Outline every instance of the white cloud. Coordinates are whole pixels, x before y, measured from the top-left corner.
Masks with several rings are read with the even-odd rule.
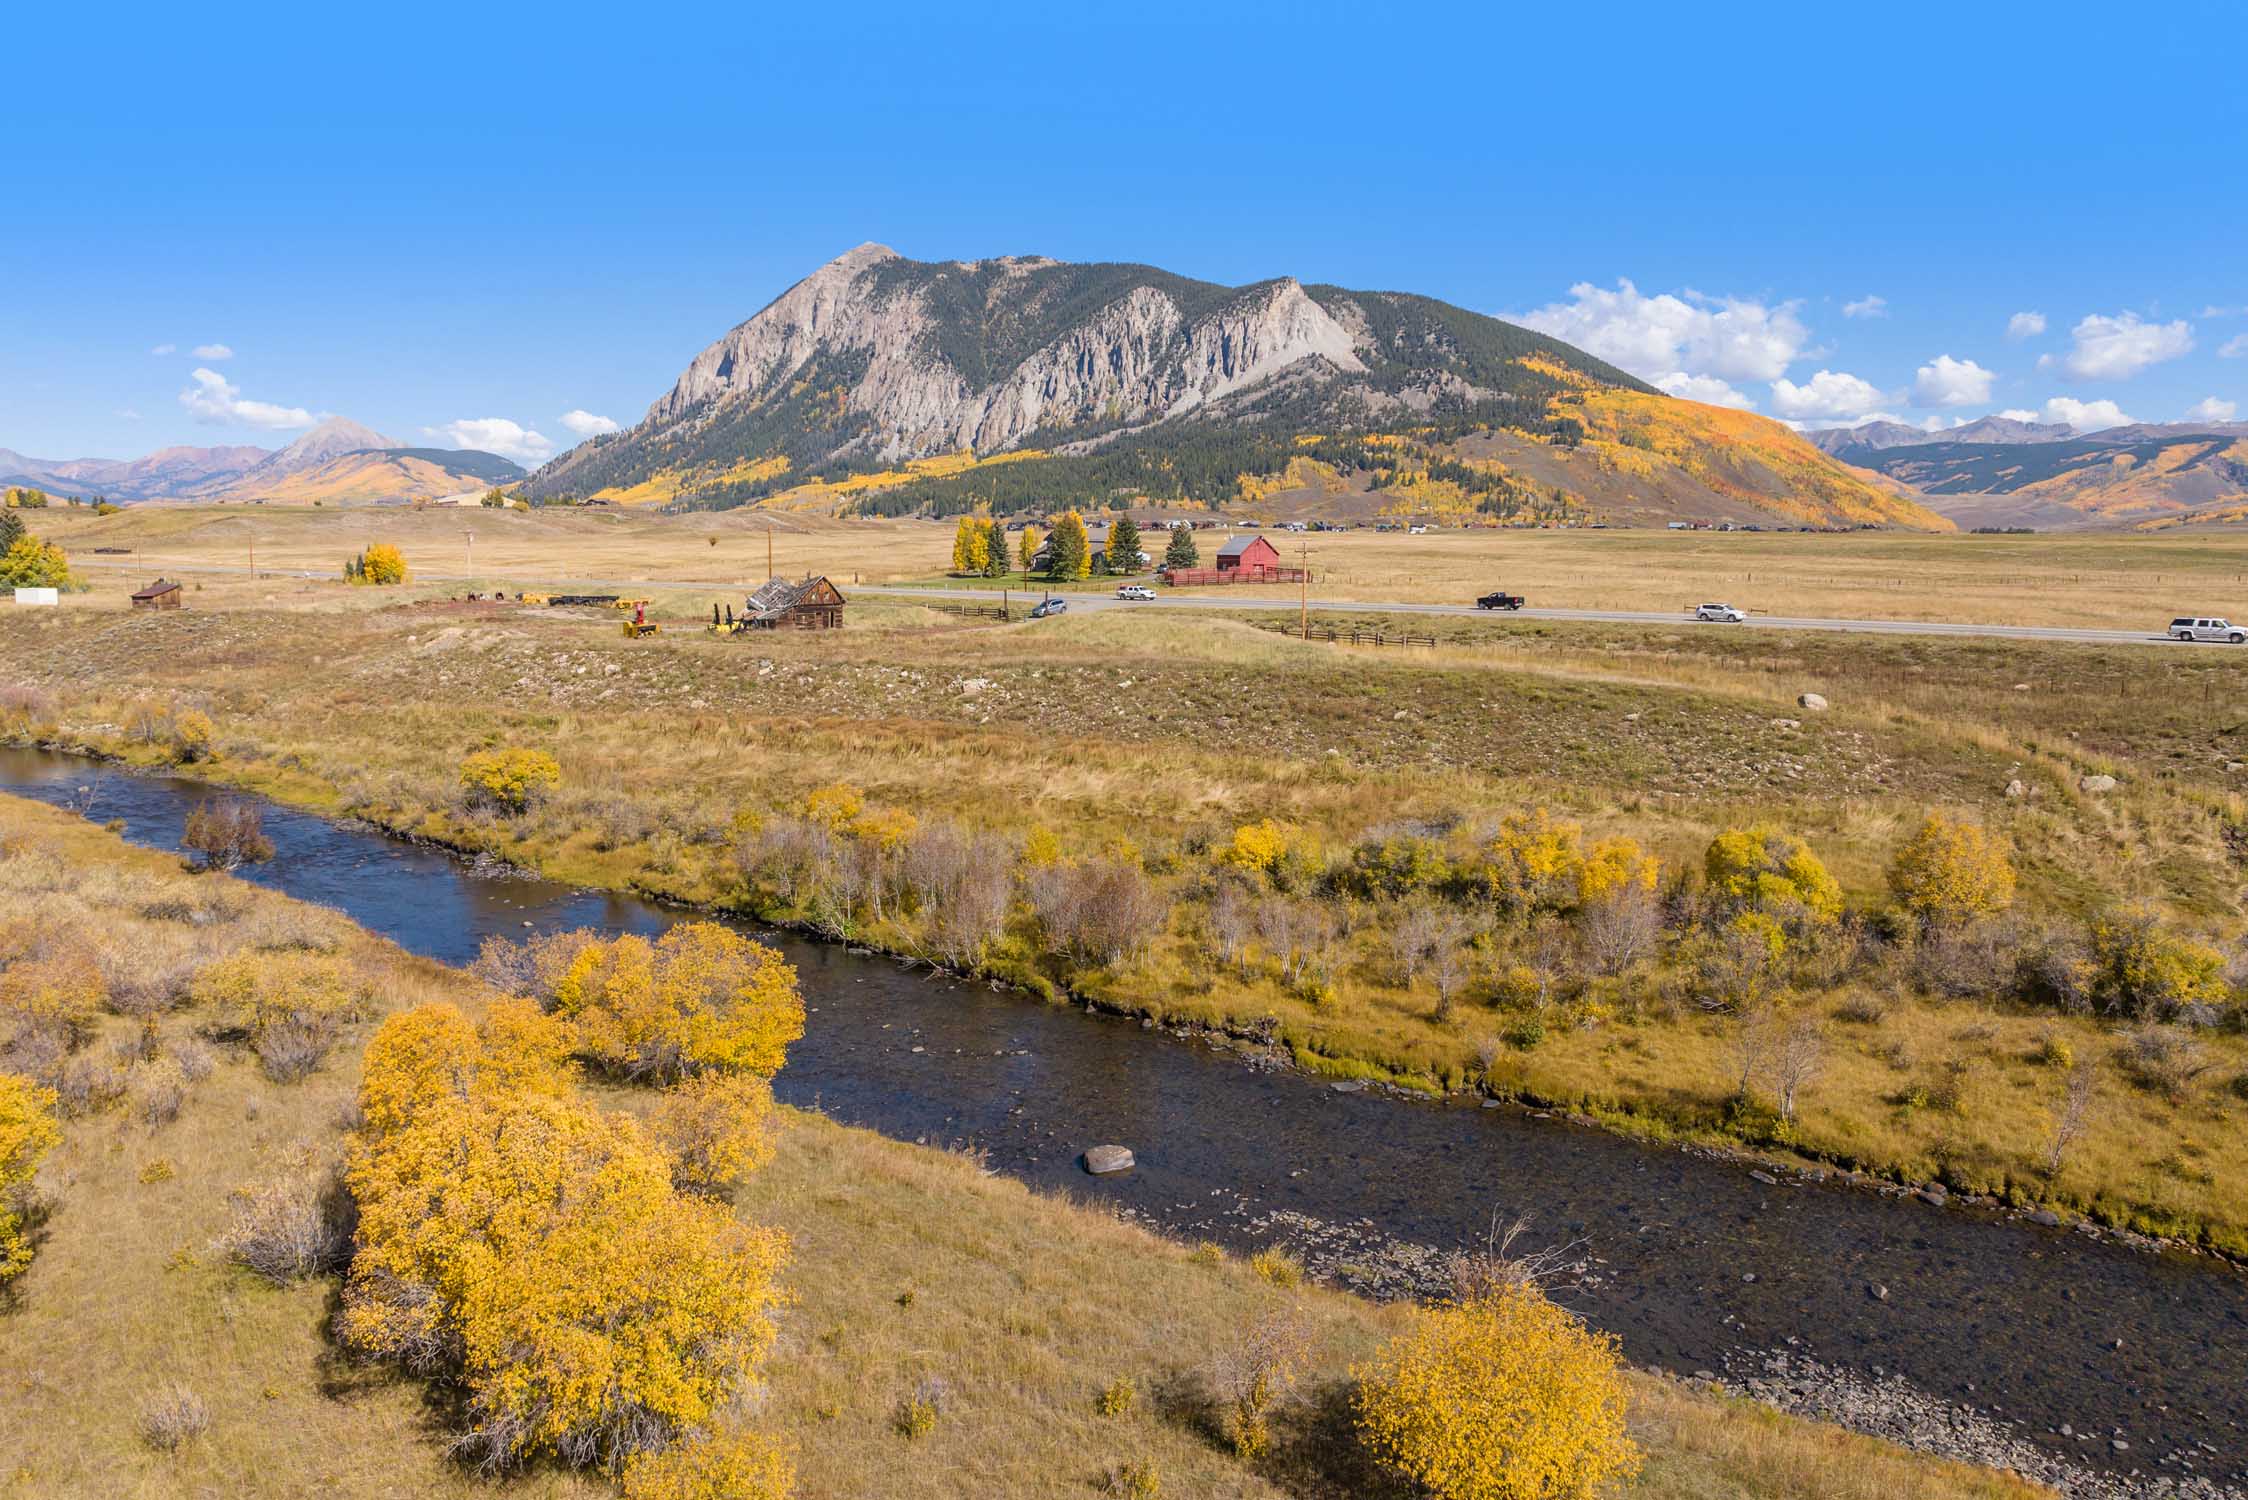
[[[1853,374],[1822,369],[1800,385],[1781,377],[1772,382],[1773,409],[1780,415],[1787,418],[1854,421],[1880,408],[1888,399],[1880,389]]]
[[[560,423],[581,439],[619,431],[619,424],[611,418],[591,413],[582,409],[574,409],[560,416]]]
[[[1870,294],[1864,298],[1848,302],[1843,305],[1842,312],[1845,318],[1858,319],[1883,318],[1887,316],[1887,302],[1880,296]]]
[[[1694,292],[1643,296],[1631,281],[1620,279],[1614,291],[1579,282],[1570,288],[1570,302],[1551,304],[1518,317],[1515,321],[1565,340],[1656,384],[1675,376],[1713,376],[1723,380],[1771,380],[1783,374],[1809,341],[1809,333],[1795,314],[1799,303],[1768,304],[1741,298],[1710,298]]]
[[[2238,412],[2237,402],[2210,396],[2185,411],[2186,420],[2225,423],[2234,421]]]
[[[2224,318],[2238,316],[2248,312],[2248,306],[2212,305],[2204,305],[2198,316],[2207,319]]]
[[[2130,424],[2135,420],[2121,411],[2113,400],[2081,401],[2065,396],[2050,398],[2045,404],[2044,415],[2046,422],[2065,423],[2082,431],[2093,431]]]
[[[130,408],[118,410],[117,415],[121,420],[136,421],[142,420],[142,415],[138,410]]]
[[[1994,373],[1971,360],[1958,360],[1946,353],[1917,369],[1914,392],[1914,404],[1925,407],[1979,405],[1989,401]]]
[[[2229,340],[2219,348],[2218,353],[2222,358],[2237,358],[2248,356],[2248,334],[2240,334]]]
[[[234,351],[227,345],[220,343],[213,343],[196,346],[192,352],[198,359],[222,361],[233,357]]]
[[[1676,372],[1651,382],[1657,388],[1674,397],[1706,404],[1753,411],[1754,402],[1722,379],[1712,376],[1694,375]]]
[[[307,410],[259,401],[242,399],[238,388],[214,371],[200,367],[192,372],[193,384],[179,393],[179,401],[200,421],[220,425],[243,425],[273,430],[309,427],[317,420]]]
[[[2017,422],[2034,423],[2044,420],[2042,414],[2035,410],[2027,409],[2004,409],[1995,414],[1999,417]]]
[[[154,356],[162,357],[175,353],[177,349],[176,343],[160,343],[152,348],[150,352]]]
[[[454,447],[474,449],[490,452],[526,465],[537,464],[552,456],[554,445],[549,439],[534,430],[526,429],[510,419],[489,417],[478,419],[460,419],[442,426],[422,428],[425,435],[451,443]]]
[[[2134,313],[2126,312],[2118,316],[2088,315],[2071,330],[2074,347],[2063,362],[2070,373],[2085,379],[2124,379],[2135,375],[2154,364],[2183,355],[2194,347],[2191,326],[2183,320],[2162,324],[2144,322]]]
[[[2006,336],[2013,340],[2022,340],[2043,334],[2047,327],[2047,321],[2043,313],[2032,311],[2015,312],[2009,319],[2006,328]]]

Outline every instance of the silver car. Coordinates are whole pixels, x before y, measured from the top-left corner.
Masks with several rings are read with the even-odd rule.
[[[2218,642],[2240,644],[2248,639],[2248,627],[2234,626],[2223,618],[2191,617],[2180,617],[2169,623],[2168,634],[2171,639],[2185,641]]]
[[[1695,612],[1695,619],[1701,621],[1713,621],[1731,623],[1743,623],[1746,618],[1745,612],[1735,607],[1721,603],[1705,603],[1698,606]]]

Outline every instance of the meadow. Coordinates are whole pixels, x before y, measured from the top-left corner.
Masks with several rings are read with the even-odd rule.
[[[843,782],[872,812],[962,834],[1013,882],[997,924],[965,960],[1026,988],[1256,1039],[1301,1066],[1423,1089],[1470,1088],[1582,1109],[1622,1131],[1793,1155],[2238,1248],[2248,1244],[2248,1152],[2236,1086],[2248,1054],[2227,1012],[2183,1030],[2016,994],[2018,965],[2142,907],[2167,931],[2236,946],[2243,851],[2239,721],[2223,652],[2181,653],[2151,674],[2139,652],[2086,646],[1442,621],[1437,650],[1373,652],[1288,640],[1257,620],[1104,614],[1002,628],[891,599],[853,604],[846,631],[718,640],[692,629],[708,600],[684,589],[657,607],[673,633],[624,642],[610,613],[447,603],[442,586],[353,590],[338,581],[209,579],[178,615],[130,617],[101,591],[51,615],[10,617],[0,648],[15,736],[158,764],[174,758],[168,724],[190,709],[212,720],[214,754],[197,773],[594,883],[739,906],[852,940],[931,957],[943,942],[927,907],[789,875],[780,841],[802,834],[838,860],[865,842],[801,828],[813,792]],[[1360,852],[1403,830],[1464,858],[1496,820],[1540,810],[1597,841],[1625,837],[1660,862],[1673,935],[1616,973],[1586,969],[1590,931],[1579,917],[1491,918],[1455,892],[1432,905],[1474,925],[1459,977],[1398,958],[1411,902],[1342,886]],[[1762,825],[1808,840],[1854,915],[1829,935],[1811,930],[1764,986],[1821,1035],[1819,1064],[1784,1125],[1738,1106],[1745,1024],[1696,883],[1713,838]],[[2020,879],[2009,922],[1949,948],[1900,938],[1884,872],[1931,809],[1982,822],[2004,841]],[[1037,876],[1024,852],[1037,839],[1086,877],[1121,869],[1155,901],[1123,944],[1054,935],[1061,881]],[[553,752],[560,783],[538,806],[501,818],[464,803],[457,770],[471,752],[512,744]],[[1237,831],[1269,820],[1287,831],[1298,865],[1248,881],[1248,917],[1220,915]],[[2055,1158],[2079,1062],[2090,1066],[2064,1162]],[[1806,689],[1831,699],[1823,714],[1795,706]],[[903,880],[905,844],[877,878]],[[1230,958],[1224,923],[1250,924]]]
[[[542,1463],[496,1482],[444,1454],[453,1413],[437,1387],[352,1357],[330,1337],[337,1283],[324,1275],[277,1286],[235,1261],[230,1226],[265,1183],[321,1172],[342,1154],[367,1039],[388,1015],[436,1000],[482,1015],[495,995],[469,975],[409,956],[331,913],[126,844],[64,812],[0,798],[0,923],[80,946],[111,982],[106,1010],[78,1049],[73,1075],[115,1080],[76,1098],[38,1182],[45,1209],[32,1264],[0,1311],[0,1496],[457,1496],[582,1497],[616,1493],[604,1479]],[[1408,1313],[1288,1280],[1279,1269],[1170,1242],[1104,1213],[989,1175],[974,1158],[892,1142],[809,1114],[782,1112],[773,1157],[731,1200],[741,1217],[789,1236],[779,1328],[760,1389],[737,1416],[793,1453],[804,1497],[896,1494],[904,1472],[917,1496],[1019,1497],[1107,1493],[1253,1497],[1391,1494],[1349,1434],[1349,1369],[1400,1328]],[[1628,1374],[1629,1422],[1646,1467],[1622,1493],[1659,1500],[1874,1500],[1897,1493],[1960,1500],[2013,1500],[2047,1492],[2006,1476],[1940,1462],[1662,1377]],[[314,959],[352,974],[364,998],[309,1071],[278,1079],[262,1046],[221,1041],[191,979],[218,964],[283,975]],[[1210,1382],[1227,1353],[1278,1312],[1300,1329],[1302,1356],[1277,1405],[1269,1454],[1244,1462],[1209,1431]],[[602,1109],[645,1111],[649,1090],[588,1085]],[[900,1410],[941,1385],[932,1421],[909,1437]],[[200,1420],[153,1427],[152,1414],[185,1409]]]
[[[1545,607],[1681,611],[1712,598],[1771,615],[2159,630],[2176,613],[2248,616],[2248,529],[2155,534],[2074,533],[2027,536],[1672,532],[1660,530],[1443,530],[1420,536],[1399,532],[1273,533],[1289,565],[1309,557],[1315,597],[1383,602],[1465,602],[1501,586]],[[78,566],[111,588],[173,566],[246,568],[254,547],[259,566],[330,577],[346,555],[375,540],[397,543],[423,572],[498,586],[567,578],[666,581],[763,580],[770,537],[774,569],[789,576],[822,571],[840,582],[944,584],[953,535],[950,523],[829,517],[808,512],[743,510],[671,517],[640,510],[302,509],[143,505],[106,517],[65,509],[48,512],[38,528],[69,549]],[[1206,558],[1228,533],[1197,533]],[[130,555],[94,554],[93,547],[130,547]]]

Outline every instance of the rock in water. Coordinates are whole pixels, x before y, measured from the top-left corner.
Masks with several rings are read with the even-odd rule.
[[[1135,1158],[1131,1150],[1120,1145],[1104,1144],[1088,1149],[1083,1156],[1084,1168],[1093,1175],[1107,1175],[1130,1170],[1135,1164]]]

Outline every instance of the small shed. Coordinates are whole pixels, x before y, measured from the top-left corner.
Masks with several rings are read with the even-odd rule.
[[[1221,571],[1246,570],[1260,573],[1280,567],[1281,560],[1279,552],[1269,540],[1261,535],[1235,536],[1225,542],[1216,554],[1216,568]]]
[[[842,627],[845,598],[825,576],[815,575],[802,580],[772,579],[746,597],[746,624],[754,628],[830,629]]]
[[[168,610],[183,607],[183,592],[178,582],[160,578],[131,596],[131,607],[135,610]]]

